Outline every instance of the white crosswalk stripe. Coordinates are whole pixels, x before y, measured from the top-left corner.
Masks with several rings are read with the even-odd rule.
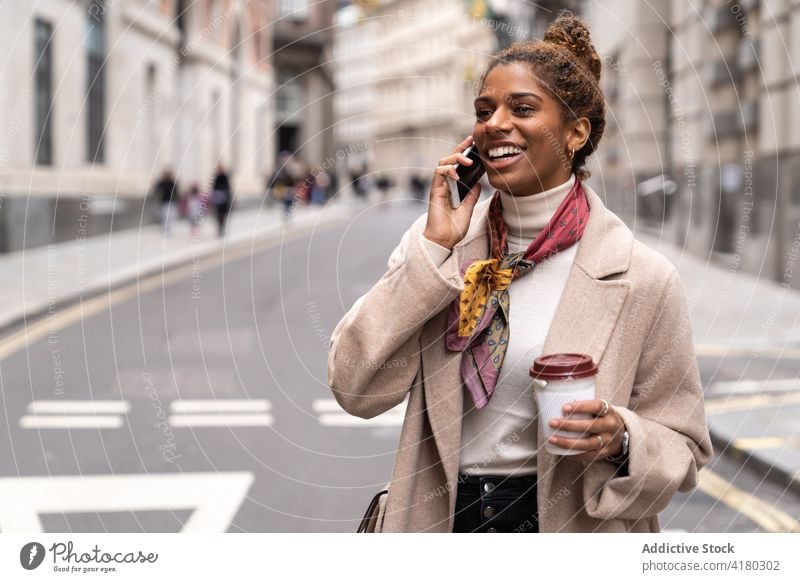
[[[125,414],[130,410],[130,406],[128,402],[123,400],[35,400],[30,403],[27,408],[29,412],[36,414],[66,414],[77,413],[100,414]]]
[[[380,415],[369,419],[365,419],[351,415],[341,408],[335,399],[317,399],[312,402],[312,408],[317,415],[320,423],[326,426],[353,427],[366,427],[401,426],[405,415],[406,401]]]
[[[21,418],[19,422],[20,428],[27,429],[76,429],[89,428],[116,429],[121,427],[124,423],[123,417],[119,416],[96,415],[88,416],[84,415],[50,416],[26,415]]]
[[[274,420],[273,416],[266,411],[271,411],[271,403],[266,400],[234,399],[197,399],[187,400],[174,400],[170,405],[170,414],[168,421],[170,425],[177,428],[194,427],[260,427],[271,426]]]
[[[226,399],[212,399],[204,400],[197,399],[193,400],[176,400],[171,403],[170,410],[174,413],[199,413],[232,412],[242,413],[247,412],[257,413],[271,411],[271,403],[266,400]]]
[[[28,414],[20,418],[19,423],[20,428],[27,429],[116,429],[122,427],[124,423],[124,418],[130,408],[129,402],[122,400],[34,400],[27,407]]]

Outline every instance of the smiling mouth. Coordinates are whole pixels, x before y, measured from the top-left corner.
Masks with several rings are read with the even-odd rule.
[[[517,161],[522,158],[523,150],[517,146],[498,146],[489,149],[486,154],[487,160],[487,167],[496,170],[504,168],[513,164]]]
[[[500,146],[489,149],[487,152],[488,157],[493,161],[514,157],[522,152],[521,148],[517,146]]]

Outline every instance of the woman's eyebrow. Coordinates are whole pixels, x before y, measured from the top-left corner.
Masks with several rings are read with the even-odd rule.
[[[542,97],[535,93],[527,92],[518,92],[509,94],[506,100],[515,100],[526,97],[531,97],[539,101],[543,101]],[[474,104],[477,105],[484,102],[493,102],[494,100],[491,96],[487,95],[481,95],[474,100]]]
[[[512,93],[508,96],[513,99],[517,99],[523,97],[532,97],[540,101],[542,101],[542,99],[538,94],[529,92],[520,92],[516,93]]]

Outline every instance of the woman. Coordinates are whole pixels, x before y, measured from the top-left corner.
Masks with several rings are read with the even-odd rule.
[[[598,85],[602,65],[583,22],[566,11],[553,22],[542,41],[513,45],[492,58],[480,84],[473,134],[440,162],[433,176],[428,213],[412,224],[389,259],[389,270],[347,313],[333,333],[328,365],[330,385],[339,404],[351,414],[369,419],[409,399],[388,495],[377,519],[378,532],[590,532],[659,532],[658,515],[676,491],[689,491],[712,453],[684,291],[673,266],[662,256],[641,244],[585,183],[585,160],[596,148],[604,130],[604,103]],[[550,441],[579,453],[561,457],[545,450],[528,371],[537,355],[565,352],[588,354],[598,365],[596,399],[570,403],[555,426],[587,434],[586,438]],[[451,208],[446,180],[455,163],[470,163],[461,153],[474,140],[481,153],[490,184],[497,189],[491,199],[478,204],[479,184],[457,209]],[[588,421],[565,418],[575,412],[588,413]]]

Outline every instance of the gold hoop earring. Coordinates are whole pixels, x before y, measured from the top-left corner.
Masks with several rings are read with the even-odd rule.
[[[570,153],[569,158],[572,159],[574,158],[574,148],[570,148]]]

